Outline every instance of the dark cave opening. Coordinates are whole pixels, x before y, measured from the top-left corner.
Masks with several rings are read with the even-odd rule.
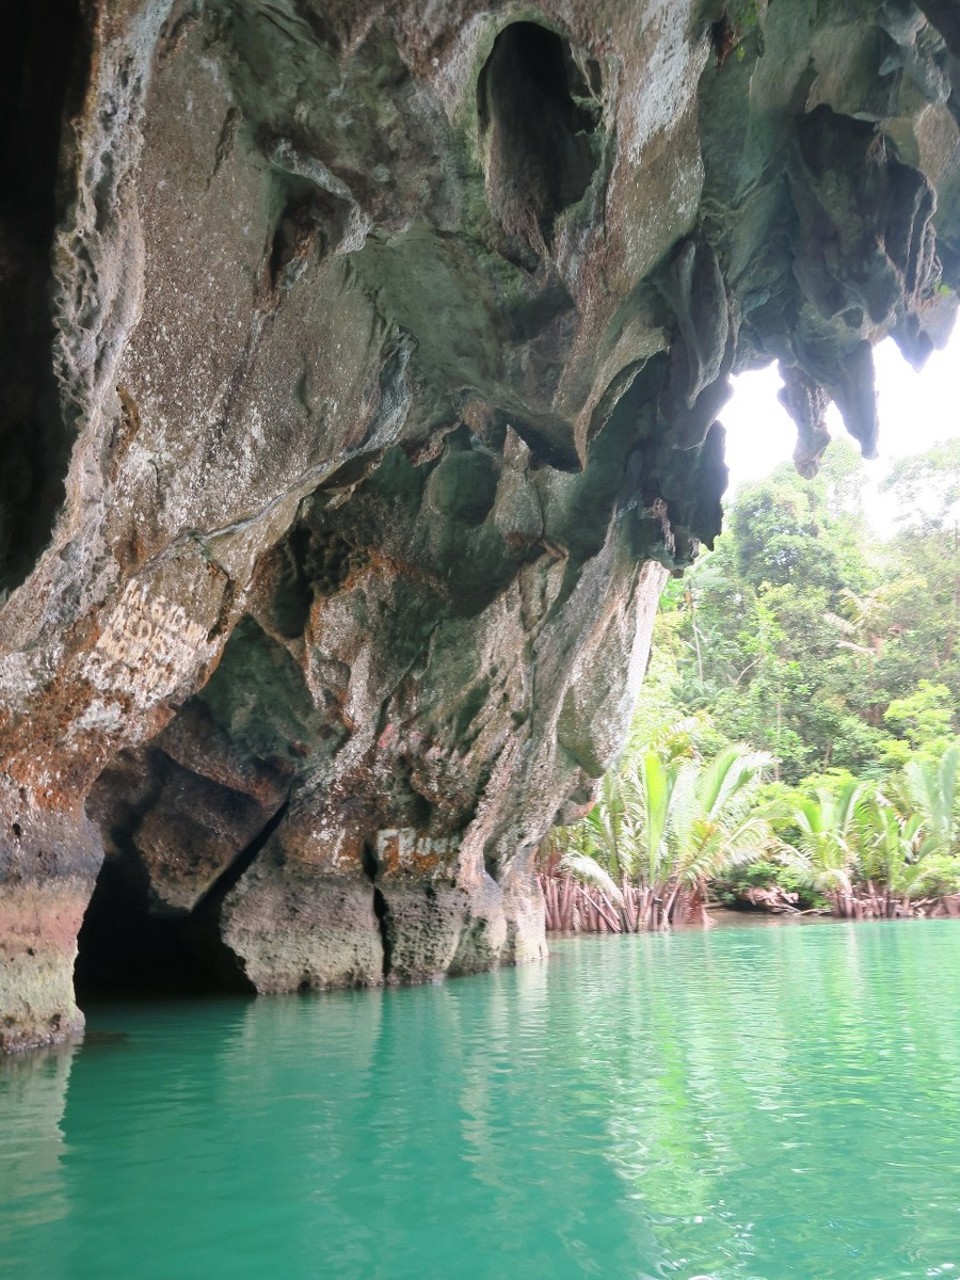
[[[84,35],[78,0],[37,0],[33,3],[9,6],[0,53],[0,170],[4,174],[0,202],[0,326],[5,338],[0,355],[0,477],[0,592],[17,586],[27,577],[47,540],[63,499],[70,444],[52,368],[53,323],[50,310],[51,246],[64,194],[59,190],[63,123],[79,85],[77,52]]]
[[[490,202],[505,232],[526,247],[526,253],[541,257],[552,236],[557,215],[584,197],[599,162],[594,138],[599,122],[599,67],[591,62],[585,76],[566,41],[554,32],[533,22],[517,22],[506,27],[499,35],[478,80],[478,109],[481,138],[486,150],[487,191]]]
[[[239,958],[221,939],[220,918],[223,900],[254,862],[289,811],[288,795],[263,822],[261,808],[248,798],[190,773],[154,745],[143,754],[123,753],[114,766],[105,771],[88,800],[88,814],[101,827],[107,852],[79,933],[74,978],[78,1002],[119,998],[183,997],[254,992]],[[206,888],[181,908],[164,901],[155,889],[143,851],[145,820],[167,801],[167,853],[174,862],[185,868],[196,858],[205,833],[216,826],[217,804],[231,811],[240,824],[231,829],[235,853],[220,860],[206,880]],[[194,715],[182,710],[179,722],[201,735],[209,725],[195,704],[188,704]],[[184,806],[191,818],[178,826],[170,815]],[[196,807],[198,798],[213,802],[213,810]]]
[[[105,860],[80,931],[74,977],[77,1002],[84,1008],[85,1002],[127,998],[162,998],[254,993],[237,957],[221,941],[218,930],[219,900],[204,900],[191,914],[158,914],[152,911],[144,879],[123,855],[111,855]]]

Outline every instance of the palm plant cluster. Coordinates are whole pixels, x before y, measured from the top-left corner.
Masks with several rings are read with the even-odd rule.
[[[824,896],[834,914],[845,918],[872,919],[914,915],[960,915],[960,820],[958,816],[958,781],[960,777],[960,741],[954,741],[938,759],[915,759],[882,784],[847,778],[834,793],[820,787],[814,795],[798,796],[791,815],[793,841],[781,844],[781,857],[810,887]]]
[[[766,785],[765,772],[772,763],[770,755],[730,743],[705,759],[687,741],[677,755],[677,727],[656,741],[630,745],[619,765],[604,777],[596,805],[578,825],[554,831],[546,844],[540,870],[548,929],[561,931],[634,932],[707,922],[709,894],[725,887],[727,897],[775,910],[792,909],[797,897],[844,918],[868,919],[960,913],[960,739],[950,744],[938,759],[917,758],[880,784],[848,777],[811,791]]]
[[[709,885],[724,874],[750,864],[775,847],[777,837],[757,801],[769,756],[730,744],[708,761],[692,758],[667,758],[651,745],[625,755],[620,767],[604,776],[598,802],[579,825],[553,832],[541,880],[549,929],[638,932],[705,920]]]

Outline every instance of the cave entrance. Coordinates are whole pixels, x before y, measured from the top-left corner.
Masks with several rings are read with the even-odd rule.
[[[130,860],[121,853],[109,855],[104,861],[80,931],[74,977],[76,996],[79,1005],[113,999],[206,997],[219,994],[252,994],[254,989],[233,952],[220,940],[218,926],[220,898],[205,901],[189,914],[157,914],[151,905],[144,880]]]
[[[222,903],[267,845],[288,812],[293,777],[320,722],[300,671],[290,653],[247,616],[235,626],[217,668],[200,695],[187,700],[157,737],[143,747],[121,751],[102,772],[86,800],[87,818],[100,830],[106,855],[80,934],[75,978],[78,1001],[114,996],[205,996],[254,990],[235,954],[221,939]],[[288,589],[277,623],[298,635],[320,568],[330,577],[343,573],[344,547],[306,527],[289,551]]]

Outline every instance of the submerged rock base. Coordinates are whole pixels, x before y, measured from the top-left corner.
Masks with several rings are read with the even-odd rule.
[[[77,980],[91,989],[157,984],[272,991],[429,979],[544,955],[543,905],[530,862],[549,825],[582,814],[621,741],[644,668],[658,591],[719,530],[725,474],[720,414],[731,373],[779,360],[798,433],[797,466],[811,473],[828,440],[823,413],[832,398],[868,454],[876,444],[871,345],[890,332],[918,365],[950,329],[960,272],[955,34],[940,7],[795,0],[751,4],[546,1],[535,9],[287,0],[38,0],[10,21],[0,135],[13,179],[0,204],[0,441],[0,1048],[66,1037],[79,1026],[71,975],[83,911]]]

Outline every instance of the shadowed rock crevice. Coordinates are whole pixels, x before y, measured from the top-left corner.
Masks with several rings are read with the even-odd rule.
[[[309,255],[315,251],[322,254],[326,247],[326,240],[321,231],[322,217],[314,187],[301,180],[291,179],[283,193],[282,208],[274,229],[269,255],[268,268],[271,285],[274,289],[290,287],[306,268]]]
[[[960,13],[950,0],[918,0],[918,6],[930,22],[940,32],[953,58],[960,58]]]
[[[60,171],[63,120],[74,103],[82,30],[78,0],[39,0],[12,6],[4,18],[4,33],[0,58],[0,324],[0,594],[22,582],[49,538],[56,512],[62,503],[70,445],[50,360],[54,331],[50,308],[52,239],[64,196]]]
[[[376,882],[379,871],[378,863],[369,845],[364,845],[362,853],[362,864],[363,870],[373,886],[373,910],[378,924],[383,951],[382,977],[385,983],[389,978],[391,973],[391,961],[393,946],[391,931],[390,909],[382,891]]]

